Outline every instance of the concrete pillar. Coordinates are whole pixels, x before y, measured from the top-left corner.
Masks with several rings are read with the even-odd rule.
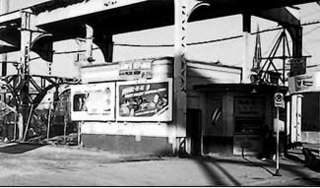
[[[251,24],[251,15],[246,13],[244,13],[242,18],[243,24],[243,54],[242,73],[242,78],[241,83],[251,83],[250,78],[251,70],[250,72],[251,64],[251,60],[249,51],[250,47],[250,42]]]

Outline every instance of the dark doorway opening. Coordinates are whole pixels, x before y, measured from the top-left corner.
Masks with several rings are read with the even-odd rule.
[[[187,135],[191,140],[191,150],[190,154],[194,156],[201,156],[201,147],[202,133],[201,114],[201,110],[197,109],[188,109],[187,112]]]

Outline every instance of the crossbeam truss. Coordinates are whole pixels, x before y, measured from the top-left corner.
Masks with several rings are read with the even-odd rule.
[[[255,61],[258,61],[259,63],[254,63],[254,64],[251,70],[254,74],[251,75],[251,81],[256,84],[266,84],[281,85],[283,86],[287,84],[287,79],[288,81],[287,74],[289,73],[289,69],[286,69],[286,63],[288,58],[292,58],[290,50],[290,48],[287,36],[285,30],[283,29],[272,48],[267,58],[261,57],[255,57]],[[282,47],[282,55],[277,55],[279,51]],[[280,60],[281,60],[282,64],[279,65],[279,61],[277,63],[276,60]],[[257,41],[258,39],[260,43],[260,40],[257,36]],[[260,62],[262,63],[262,66],[260,66]]]
[[[65,78],[53,76],[33,75],[25,75],[25,79],[21,79],[21,75],[17,74],[13,75],[9,75],[1,78],[2,82],[7,84],[5,85],[8,90],[4,93],[11,93],[12,95],[12,99],[10,99],[14,101],[9,101],[9,103],[13,103],[14,104],[18,107],[22,102],[21,93],[26,84],[29,84],[29,91],[30,91],[28,99],[28,106],[34,105],[33,106],[34,109],[38,108],[37,107],[41,102],[47,93],[47,92],[53,88],[58,88],[60,85],[65,84],[79,84],[81,80],[77,79]]]

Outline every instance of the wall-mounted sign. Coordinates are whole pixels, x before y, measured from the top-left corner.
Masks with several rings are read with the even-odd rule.
[[[299,58],[293,58],[289,60],[290,68],[290,76],[292,76],[304,74],[306,73],[306,57],[301,57]]]
[[[97,84],[79,85],[71,86],[71,120],[75,121],[94,120],[99,121],[114,120],[115,118],[114,114],[115,98],[115,83],[100,83],[102,84]]]
[[[156,80],[149,81],[149,80],[142,83],[139,83],[136,81],[123,82],[117,83],[117,111],[116,109],[117,120],[122,121],[172,121],[172,79],[163,79],[165,80],[155,81]]]
[[[152,62],[150,61],[127,61],[123,62],[119,62],[119,76],[120,76],[128,80],[147,79],[151,79],[152,77]]]
[[[264,114],[264,102],[262,98],[257,98],[237,97],[239,98],[235,98],[235,116],[238,117],[262,117]]]
[[[311,73],[293,77],[289,77],[289,89],[290,93],[312,92],[319,92],[320,90],[320,72],[314,72],[316,73]]]

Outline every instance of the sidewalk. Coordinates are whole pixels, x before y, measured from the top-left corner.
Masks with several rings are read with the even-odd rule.
[[[262,161],[254,157],[247,156],[243,158],[239,156],[221,156],[217,155],[208,158],[203,161],[210,161],[219,166],[220,170],[224,176],[222,176],[227,185],[250,186],[284,186],[295,185],[299,180],[300,185],[302,180],[307,185],[320,185],[319,173],[310,170],[304,167],[303,164],[299,163],[283,157],[280,160],[280,171],[281,176],[274,176],[276,169],[276,165],[275,161],[270,160]]]
[[[320,185],[319,173],[312,171],[305,167],[300,163],[284,158],[281,159],[280,170],[281,177],[273,176],[275,169],[275,164],[273,160],[262,161],[254,157],[250,157],[213,155],[205,157],[184,158],[172,157],[163,157],[143,155],[128,155],[113,153],[91,149],[75,147],[51,146],[24,144],[5,144],[0,146],[1,171],[0,172],[0,186],[271,186]]]

